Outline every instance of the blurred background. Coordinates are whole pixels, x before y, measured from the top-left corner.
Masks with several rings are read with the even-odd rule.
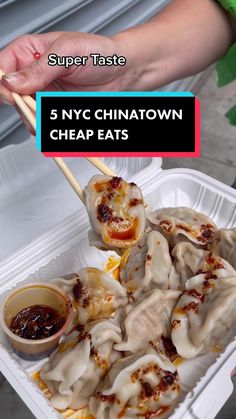
[[[26,33],[39,33],[58,30],[92,32],[104,35],[111,35],[129,27],[145,21],[157,13],[171,1],[169,0],[68,0],[42,0],[38,1],[24,0],[0,0],[0,48],[2,48],[17,37]],[[230,185],[235,181],[236,152],[235,129],[229,125],[224,116],[226,111],[236,102],[236,84],[231,84],[229,87],[218,89],[216,85],[216,78],[213,67],[204,73],[183,80],[179,80],[161,89],[176,91],[191,90],[200,97],[202,108],[202,128],[201,132],[202,144],[202,150],[201,159],[168,159],[163,163],[163,168],[184,167],[198,169]],[[13,108],[6,106],[1,106],[0,115],[0,149],[10,144],[18,144],[27,140],[29,136]]]
[[[49,0],[34,1],[30,0],[0,0],[0,48],[2,48],[17,37],[26,33],[39,33],[59,30],[92,32],[104,35],[111,35],[121,30],[145,21],[158,12],[170,2],[168,0]],[[201,159],[164,159],[163,168],[167,169],[179,167],[192,168],[203,172],[229,185],[233,185],[236,175],[236,129],[230,125],[224,115],[236,102],[236,83],[225,88],[217,89],[215,70],[211,68],[205,72],[190,78],[177,81],[162,89],[176,91],[190,90],[198,96],[201,102],[202,121],[201,126]],[[30,136],[22,124],[16,112],[10,106],[0,106],[0,158],[9,149],[29,140]],[[29,419],[34,417],[18,397],[14,391],[2,376],[0,376],[0,419]],[[236,419],[236,393],[234,393],[217,417],[217,419]],[[3,193],[0,187],[0,201]]]
[[[103,35],[112,35],[128,27],[141,23],[150,18],[157,13],[171,1],[169,0],[70,0],[65,1],[61,0],[42,0],[38,1],[26,0],[0,0],[0,49],[4,48],[7,44],[19,36],[26,33],[37,33],[57,31],[73,31],[92,32]],[[28,138],[28,134],[23,127],[17,114],[10,106],[1,106],[0,117],[0,148],[10,144],[18,144],[24,141]],[[206,74],[201,74],[187,79],[174,82],[170,86],[166,86],[163,90],[193,90],[195,91],[199,89],[206,77]]]

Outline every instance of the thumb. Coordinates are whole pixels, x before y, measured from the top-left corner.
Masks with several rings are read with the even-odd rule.
[[[48,56],[51,51],[46,51],[39,60],[35,61],[31,64],[18,72],[8,73],[2,77],[2,81],[3,85],[12,91],[22,94],[31,94],[37,92],[35,91],[44,90],[48,85],[65,72],[65,68],[58,66],[48,66]]]

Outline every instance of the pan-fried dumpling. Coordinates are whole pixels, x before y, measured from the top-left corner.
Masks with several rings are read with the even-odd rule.
[[[177,273],[180,275],[182,283],[182,288],[184,291],[186,281],[197,274],[204,273],[206,277],[210,277],[215,276],[215,277],[232,276],[236,275],[234,268],[225,260],[210,251],[206,251],[202,249],[197,248],[189,242],[181,242],[176,245],[173,250],[172,254]]]
[[[126,289],[117,281],[96,268],[82,268],[75,277],[70,280],[59,278],[51,281],[73,297],[73,304],[78,313],[78,323],[83,325],[88,321],[95,320],[101,318],[108,318],[115,314],[116,309],[120,307],[124,307],[127,303]]]
[[[167,288],[177,289],[179,285],[179,279],[178,275],[174,275],[174,269],[169,251],[169,246],[167,241],[163,235],[157,231],[152,231],[148,228],[141,242],[132,249],[127,262],[123,269],[120,272],[120,277],[122,285],[127,289],[130,301],[135,300],[142,294],[154,288],[169,289]]]
[[[68,408],[79,409],[88,405],[89,399],[94,392],[100,380],[105,374],[113,363],[119,358],[120,354],[113,349],[113,344],[121,342],[121,332],[119,326],[111,320],[104,320],[94,324],[90,323],[89,327],[80,332],[74,331],[62,342],[50,357],[48,362],[42,368],[40,374],[41,378],[46,384],[52,394],[51,400],[53,407],[60,410]]]
[[[145,295],[133,305],[129,305],[123,309],[125,313],[125,317],[122,326],[125,332],[125,339],[120,343],[114,346],[116,350],[123,351],[127,351],[135,353],[139,350],[143,349],[148,345],[150,341],[155,342],[160,339],[161,335],[170,336],[171,328],[171,324],[170,322],[173,309],[174,308],[181,293],[180,291],[170,290],[162,290],[156,289]]]
[[[129,419],[138,417],[143,418],[156,417],[161,418],[168,417],[176,404],[180,393],[180,384],[177,372],[172,363],[163,355],[151,349],[119,360],[111,367],[111,368],[103,382],[98,386],[95,396],[90,399],[89,407],[91,414],[100,419],[117,419],[123,417]]]
[[[127,183],[121,178],[101,175],[97,175],[92,177],[85,189],[86,201],[86,206],[93,230],[89,235],[89,239],[94,241],[91,245],[95,245],[105,250],[108,249],[127,248],[133,246],[141,240],[144,232],[146,220],[144,204],[142,193],[140,189],[133,183]]]
[[[217,235],[215,239],[210,246],[210,250],[214,251],[213,252],[227,260],[236,270],[236,226],[235,228],[229,229],[222,229],[218,230]]]
[[[172,320],[172,340],[179,355],[185,358],[191,358],[210,351],[225,337],[230,329],[236,326],[236,277],[228,277],[205,280],[204,275],[200,274],[190,279],[186,284],[187,289],[178,301],[177,305],[173,311]]]
[[[172,246],[178,242],[183,240],[183,236],[192,242],[200,246],[206,245],[212,241],[216,233],[216,225],[210,218],[203,214],[199,213],[192,209],[184,207],[178,207],[176,208],[162,208],[157,210],[150,215],[148,217],[152,227],[157,229],[163,233]]]

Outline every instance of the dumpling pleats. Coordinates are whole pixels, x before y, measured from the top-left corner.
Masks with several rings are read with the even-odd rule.
[[[162,208],[155,211],[151,214],[148,217],[152,227],[162,232],[172,246],[179,242],[187,239],[199,246],[205,246],[213,240],[215,236],[217,228],[214,222],[207,216],[192,209],[184,207],[178,207],[176,208]]]
[[[172,313],[172,330],[171,337],[179,355],[185,358],[192,358],[200,354],[206,353],[213,349],[215,345],[219,344],[222,339],[226,336],[230,329],[236,326],[236,277],[232,277],[212,278],[206,279],[204,274],[200,274],[186,281],[186,290],[180,298]]]
[[[68,408],[79,409],[88,405],[89,400],[101,379],[109,369],[112,363],[116,361],[121,355],[113,349],[113,344],[121,342],[121,332],[119,326],[111,320],[106,320],[93,324],[91,322],[90,326],[80,332],[74,331],[64,340],[50,357],[49,361],[44,365],[40,373],[41,379],[45,382],[52,394],[51,401],[53,406],[59,410]]]
[[[209,247],[209,249],[226,260],[236,269],[236,227],[235,227],[231,229],[222,229],[218,230],[217,235],[215,239],[211,244]]]
[[[174,259],[174,264],[177,272],[180,276],[181,280],[181,287],[184,291],[186,281],[197,274],[204,273],[206,278],[213,276],[217,277],[230,276],[236,276],[236,272],[232,266],[225,260],[210,251],[205,250],[197,248],[188,242],[181,242],[176,245],[172,251],[172,255]]]
[[[163,335],[167,337],[170,336],[171,328],[171,324],[170,322],[173,309],[176,304],[181,292],[173,290],[162,290],[156,289],[145,295],[133,305],[128,306],[124,309],[125,313],[125,318],[121,327],[124,329],[124,339],[120,344],[115,345],[115,349],[122,351],[128,351],[134,353],[148,346],[150,341],[154,343],[158,341],[161,337]]]
[[[177,402],[180,392],[180,385],[177,372],[175,368],[165,356],[151,349],[144,352],[140,352],[135,355],[118,360],[111,368],[103,382],[98,387],[95,396],[90,399],[89,407],[92,414],[99,419],[113,419],[121,417],[130,418],[134,418],[141,417],[145,418],[149,415],[155,416],[163,418],[168,416]]]
[[[86,322],[96,320],[102,318],[108,318],[115,314],[117,308],[125,306],[127,303],[126,289],[118,282],[103,272],[96,268],[83,268],[71,280],[67,280],[60,278],[53,280],[52,282],[60,287],[72,297],[74,307],[77,311],[78,315],[77,323],[84,325]]]
[[[121,270],[120,275],[122,285],[127,289],[130,301],[135,300],[148,291],[155,288],[166,289],[170,288],[170,284],[173,289],[178,289],[180,284],[179,279],[180,279],[173,266],[169,250],[169,246],[167,241],[163,235],[157,231],[152,231],[148,228],[141,243],[136,246],[132,249],[125,267]]]

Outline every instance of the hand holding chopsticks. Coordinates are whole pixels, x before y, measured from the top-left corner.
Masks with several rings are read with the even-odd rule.
[[[11,92],[14,100],[17,105],[35,132],[36,132],[36,118],[34,113],[36,112],[36,103],[34,99],[30,96],[26,95],[20,95],[14,92]],[[83,203],[85,198],[83,189],[63,159],[56,157],[55,156],[54,160],[62,172],[73,189],[79,197]],[[103,174],[110,176],[116,176],[116,173],[111,169],[103,162],[96,158],[87,158],[88,161],[100,170]],[[0,80],[5,73],[0,69]]]

